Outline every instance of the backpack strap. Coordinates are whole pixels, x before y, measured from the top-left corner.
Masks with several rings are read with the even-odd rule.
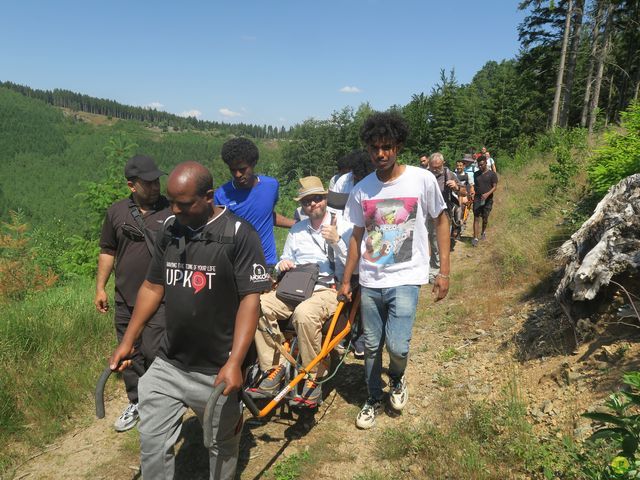
[[[217,234],[215,235],[210,232],[203,232],[200,238],[196,239],[208,242],[214,242],[224,244],[234,244],[235,239],[236,227],[236,222],[226,216],[224,217],[225,223],[224,230],[222,234]]]
[[[144,236],[145,242],[149,251],[150,255],[153,255],[155,249],[154,244],[155,237],[150,230],[146,228],[140,211],[137,205],[131,200],[130,207],[130,212],[139,229],[140,229]]]
[[[176,244],[179,255],[183,255],[185,251],[187,241],[195,242],[217,243],[233,247],[225,249],[230,259],[233,257],[233,248],[235,248],[235,242],[236,226],[237,222],[225,215],[222,219],[225,223],[222,234],[214,234],[209,231],[200,231],[194,234],[187,228],[175,223],[175,217],[171,217],[165,224],[161,240],[163,249],[170,244]]]

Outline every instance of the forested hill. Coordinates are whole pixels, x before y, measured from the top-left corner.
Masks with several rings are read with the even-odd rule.
[[[4,87],[31,98],[36,98],[54,106],[67,108],[78,111],[102,115],[115,118],[139,121],[166,130],[170,129],[179,130],[191,129],[203,131],[212,131],[222,134],[228,134],[258,138],[284,138],[288,134],[284,126],[279,127],[270,125],[257,125],[241,123],[232,124],[210,121],[199,120],[194,117],[184,117],[162,111],[152,108],[124,105],[113,100],[97,98],[63,89],[43,90],[35,89],[8,81],[0,82],[0,87]]]
[[[228,171],[218,155],[222,144],[229,136],[230,132],[189,130],[164,132],[146,127],[145,123],[133,120],[120,120],[112,124],[97,125],[84,121],[76,115],[69,115],[39,99],[28,97],[0,86],[0,222],[8,222],[10,210],[19,212],[21,221],[28,224],[32,241],[40,247],[39,258],[57,273],[63,273],[80,266],[80,273],[95,268],[95,259],[91,259],[95,252],[99,224],[109,203],[128,194],[123,176],[123,169],[126,158],[138,152],[153,156],[163,171],[168,172],[179,162],[193,160],[201,162],[211,170],[217,185],[228,179]],[[277,144],[270,140],[257,140],[260,156],[259,170],[264,171],[275,168],[280,156]]]

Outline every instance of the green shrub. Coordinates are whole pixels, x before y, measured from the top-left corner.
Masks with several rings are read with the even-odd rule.
[[[624,390],[611,394],[605,404],[612,413],[594,412],[586,412],[583,416],[605,424],[606,426],[598,429],[588,440],[592,442],[599,440],[604,440],[612,444],[618,453],[602,470],[602,479],[631,479],[640,478],[640,458],[637,458],[640,438],[640,372],[628,372],[623,375],[623,381],[631,391]]]
[[[610,187],[629,175],[640,172],[640,102],[631,105],[626,111],[621,113],[622,123],[625,133],[619,133],[612,131],[605,134],[607,144],[597,150],[588,170],[588,178],[593,192],[600,198],[604,196]]]

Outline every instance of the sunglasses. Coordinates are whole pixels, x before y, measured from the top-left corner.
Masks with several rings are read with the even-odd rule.
[[[316,195],[307,196],[300,201],[302,205],[307,206],[311,205],[312,202],[319,203],[323,201],[326,197],[323,195],[318,194]]]

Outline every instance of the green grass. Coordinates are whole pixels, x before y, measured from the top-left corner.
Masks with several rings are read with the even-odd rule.
[[[438,356],[438,360],[444,363],[448,362],[456,358],[460,355],[460,353],[456,348],[452,347],[449,347],[439,352]]]
[[[94,292],[93,281],[85,279],[30,295],[24,301],[0,305],[0,478],[18,458],[16,444],[28,448],[42,446],[70,427],[70,418],[77,415],[80,404],[86,409],[92,402],[92,393],[97,379],[115,343],[112,315],[99,315],[92,304]]]
[[[445,374],[438,372],[435,377],[435,381],[436,385],[437,385],[444,388],[448,388],[452,386],[453,386],[453,381],[450,377]]]
[[[300,453],[292,454],[282,461],[278,462],[269,472],[270,476],[268,477],[274,480],[296,480],[301,478],[303,466],[311,461],[311,454],[307,451]]]
[[[353,477],[353,480],[388,480],[391,478],[381,473],[372,470],[368,470],[366,471],[361,473]]]
[[[378,434],[375,445],[377,455],[397,468],[408,465],[412,465],[412,474],[422,478],[442,478],[496,480],[508,478],[556,479],[582,478],[586,462],[592,465],[592,459],[586,457],[570,439],[553,436],[542,441],[536,436],[527,420],[526,409],[513,380],[497,401],[473,403],[463,411],[451,416],[443,425],[434,425],[425,421],[414,427],[387,428]],[[373,478],[367,473],[362,479]]]

